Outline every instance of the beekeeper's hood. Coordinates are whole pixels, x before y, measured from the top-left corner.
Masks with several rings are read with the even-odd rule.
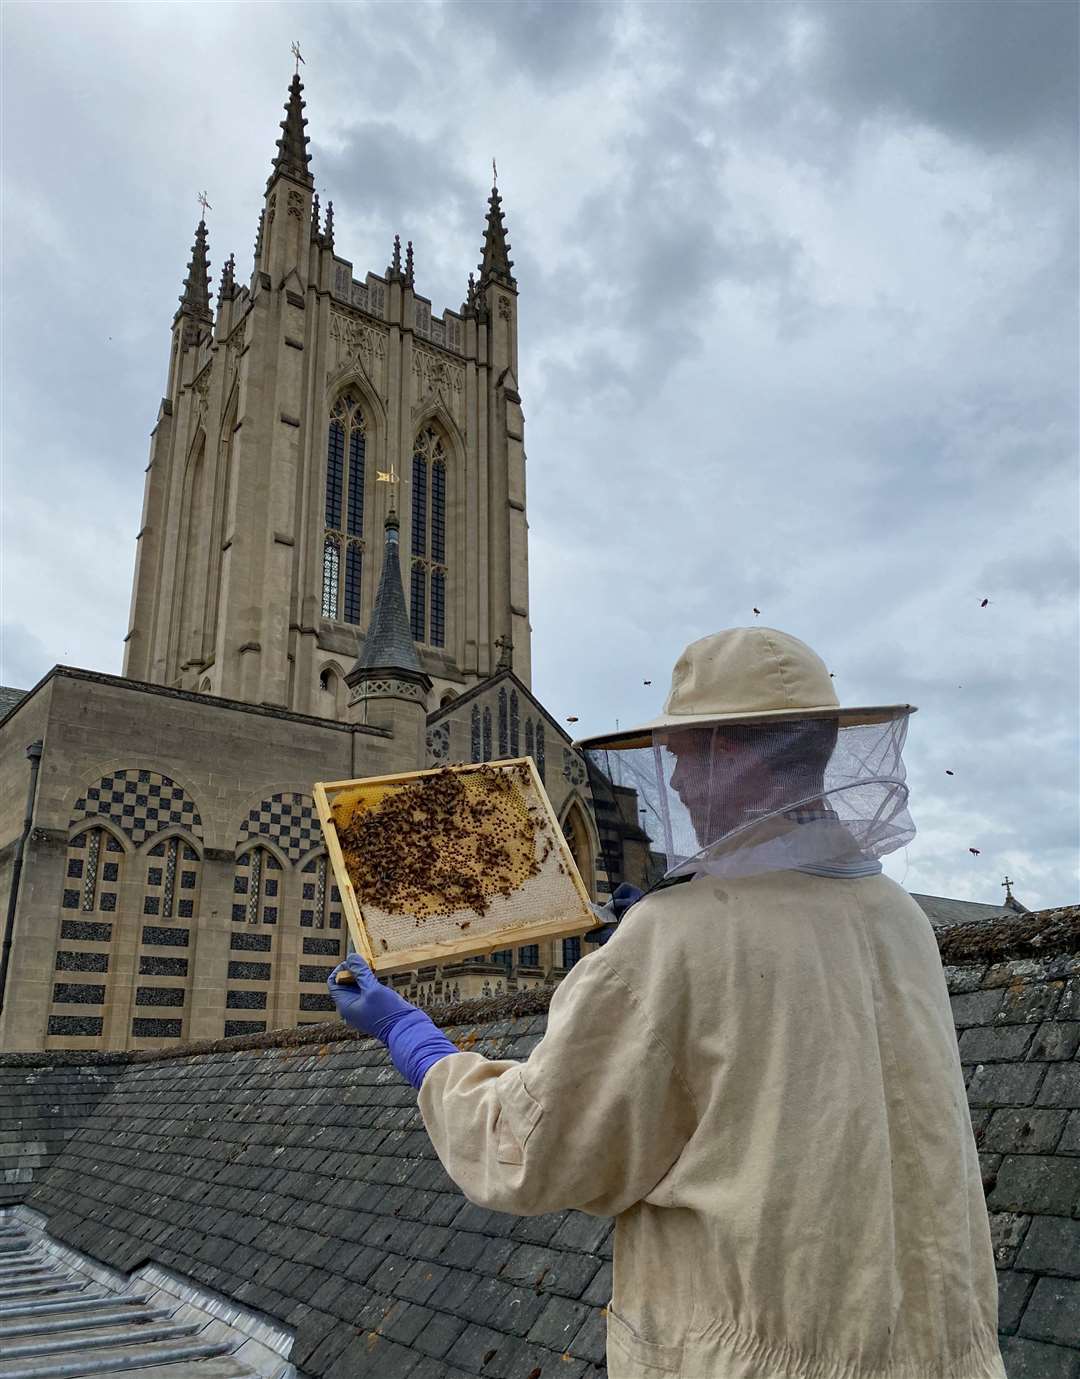
[[[622,834],[647,852],[646,879],[700,872],[731,876],[797,868],[827,875],[858,875],[880,870],[879,858],[907,844],[914,837],[902,756],[910,705],[841,708],[826,666],[808,646],[793,636],[766,627],[725,630],[690,644],[677,661],[663,715],[639,727],[581,741],[600,818],[623,818]]]

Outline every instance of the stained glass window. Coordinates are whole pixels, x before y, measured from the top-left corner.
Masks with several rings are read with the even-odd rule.
[[[492,757],[492,718],[490,706],[485,706],[483,712],[483,760],[488,762]]]
[[[482,761],[481,719],[479,706],[474,704],[471,711],[471,759],[474,763]]]
[[[346,553],[346,564],[344,588],[344,621],[357,625],[360,620],[361,579],[362,567],[362,550],[360,542],[350,541]]]
[[[498,704],[498,745],[500,758],[505,758],[508,754],[508,706],[506,686],[499,689]]]
[[[519,701],[517,691],[512,689],[510,699],[510,757],[518,758],[519,753]]]
[[[410,622],[413,639],[439,648],[446,643],[446,451],[442,441],[434,429],[427,427],[416,439],[412,463],[411,532],[412,575],[410,594]]]
[[[340,568],[340,547],[338,538],[327,534],[324,545],[322,616],[336,620],[338,611],[338,592]]]
[[[328,430],[322,602],[322,617],[358,624],[361,616],[361,583],[364,539],[366,429],[362,411],[354,394],[344,393],[333,406]]]
[[[542,782],[545,780],[545,726],[541,721],[536,728],[536,750],[535,759],[539,776]]]
[[[410,609],[410,622],[413,639],[417,641],[425,641],[425,613],[427,574],[425,562],[416,559],[413,564],[411,572]]]
[[[534,732],[532,718],[527,718],[525,726],[525,752],[527,756],[534,756]]]

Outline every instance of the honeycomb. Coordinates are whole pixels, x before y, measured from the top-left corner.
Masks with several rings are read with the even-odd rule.
[[[565,844],[555,832],[526,762],[437,772],[399,782],[358,783],[336,795],[330,808],[344,860],[374,952],[390,953],[427,943],[461,941],[506,928],[567,919],[572,923],[589,914],[566,864]]]

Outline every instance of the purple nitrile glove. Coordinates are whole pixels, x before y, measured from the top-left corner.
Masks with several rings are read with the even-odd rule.
[[[585,941],[602,945],[609,941],[615,932],[626,911],[644,895],[643,891],[629,883],[621,883],[604,906],[593,906],[594,913],[609,921],[604,926],[587,932],[584,936]]]
[[[414,1088],[419,1089],[429,1068],[444,1057],[459,1052],[456,1046],[441,1033],[427,1014],[381,983],[360,955],[352,953],[331,972],[328,987],[339,1015],[352,1027],[383,1042],[396,1068]],[[355,979],[355,983],[340,983],[335,979],[341,969],[347,969]]]

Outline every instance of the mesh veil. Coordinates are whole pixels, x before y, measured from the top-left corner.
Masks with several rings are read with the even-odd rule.
[[[819,717],[776,723],[721,723],[654,729],[649,743],[584,749],[595,801],[628,817],[635,813],[641,876],[625,878],[647,887],[664,877],[703,873],[732,877],[793,868],[847,876],[879,870],[878,859],[910,843],[916,831],[907,809],[908,792],[902,755],[909,715],[905,712],[874,723],[845,724],[835,718]]]

